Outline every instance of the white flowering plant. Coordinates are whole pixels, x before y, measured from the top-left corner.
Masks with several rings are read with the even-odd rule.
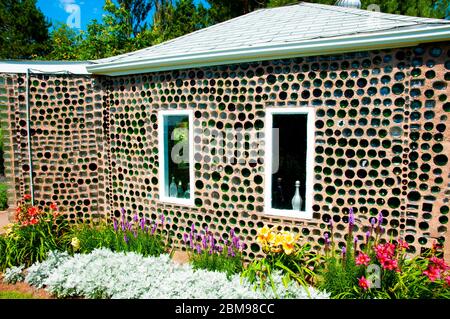
[[[261,290],[255,290],[252,284],[237,274],[227,278],[225,273],[203,270],[194,270],[191,265],[187,264],[180,265],[172,262],[169,255],[165,254],[155,257],[147,257],[131,252],[113,252],[109,249],[101,248],[87,254],[76,254],[72,256],[58,257],[60,262],[56,262],[56,256],[48,256],[51,261],[33,265],[32,274],[45,274],[40,281],[27,279],[29,283],[35,282],[40,286],[45,286],[48,291],[60,298],[80,296],[90,298],[133,299],[137,298],[154,299],[193,299],[200,298],[204,299],[277,298],[328,298],[328,294],[309,288],[309,292],[303,287],[293,282],[285,285],[280,274],[276,273],[272,276],[276,291],[266,287]]]

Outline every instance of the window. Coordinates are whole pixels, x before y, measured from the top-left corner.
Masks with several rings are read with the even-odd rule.
[[[314,116],[312,108],[303,107],[286,109],[266,108],[266,140],[265,163],[266,170],[265,183],[265,210],[267,214],[287,217],[312,218],[313,147],[314,135]]]
[[[160,179],[160,199],[165,202],[188,205],[193,205],[193,147],[192,143],[193,139],[192,111],[180,111],[159,111],[159,133]]]

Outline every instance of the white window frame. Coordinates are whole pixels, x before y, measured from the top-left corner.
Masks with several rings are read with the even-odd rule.
[[[270,215],[292,218],[311,219],[313,214],[312,209],[313,196],[314,158],[315,118],[314,108],[310,107],[275,108],[268,107],[270,108],[266,108],[265,123],[265,214]],[[281,209],[275,209],[271,207],[272,197],[272,151],[273,147],[272,143],[273,137],[272,131],[273,121],[273,116],[280,114],[307,114],[307,143],[306,166],[306,183],[305,198],[302,199],[305,201],[305,211],[297,211]]]
[[[158,112],[158,136],[159,158],[159,198],[161,202],[189,206],[194,206],[194,145],[193,114],[193,110],[163,110]],[[166,193],[165,180],[166,180],[165,159],[166,146],[164,132],[164,118],[170,116],[178,116],[181,115],[187,115],[189,123],[189,135],[188,139],[189,147],[189,171],[190,193],[190,199],[169,197]]]

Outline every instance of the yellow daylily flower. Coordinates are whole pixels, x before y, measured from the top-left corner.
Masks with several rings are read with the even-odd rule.
[[[271,243],[273,245],[271,246],[277,247],[283,244],[284,240],[284,235],[279,233],[275,235],[274,238]]]
[[[265,243],[267,240],[270,233],[270,228],[269,230],[268,226],[265,226],[258,231],[257,241],[260,243]]]
[[[74,237],[73,239],[72,237],[71,244],[74,250],[75,251],[79,250],[80,246],[80,242],[78,238],[76,237]]]
[[[294,245],[295,244],[291,243],[284,242],[282,246],[284,251],[287,255],[290,255],[294,250]]]
[[[5,235],[7,236],[11,234],[13,230],[14,224],[12,223],[10,223],[4,226],[5,231]]]

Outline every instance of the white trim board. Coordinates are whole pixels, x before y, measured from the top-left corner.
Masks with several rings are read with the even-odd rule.
[[[65,74],[63,73],[86,75],[90,74],[86,68],[91,62],[79,61],[43,61],[21,60],[0,60],[0,73],[19,74],[26,73],[28,68],[32,74],[36,73],[51,74]]]
[[[173,204],[187,206],[194,206],[194,149],[193,110],[162,110],[158,112],[158,136],[159,158],[159,199],[161,203]],[[165,169],[165,157],[164,124],[164,117],[169,116],[177,116],[180,115],[187,115],[189,120],[189,135],[188,139],[189,147],[189,165],[190,199],[178,198],[170,197],[166,194],[165,181],[166,174]]]
[[[265,165],[265,179],[264,212],[266,215],[270,215],[289,218],[296,218],[311,219],[313,214],[312,209],[313,191],[314,161],[315,117],[314,107],[304,107],[278,108],[268,107],[266,108],[265,127],[265,157],[264,161]],[[307,114],[307,144],[306,165],[305,204],[305,211],[298,211],[274,209],[271,206],[272,174],[272,140],[273,136],[272,132],[273,118],[274,114]]]

